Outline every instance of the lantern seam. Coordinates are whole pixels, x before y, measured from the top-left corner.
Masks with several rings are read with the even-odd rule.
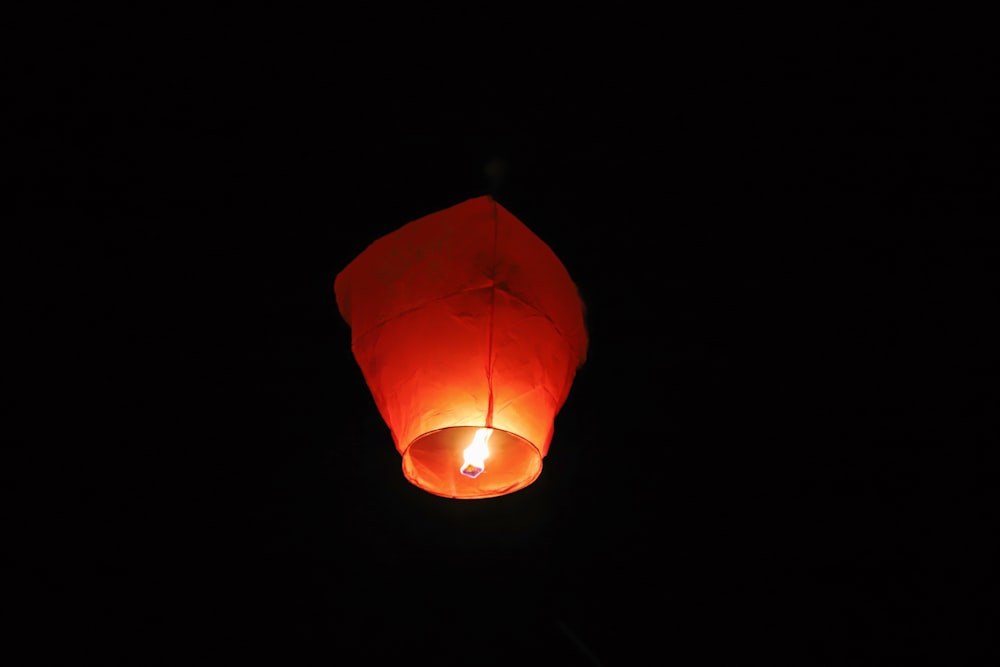
[[[495,287],[487,286],[465,288],[436,298],[407,309],[372,326],[356,337],[355,342],[359,341],[384,325],[411,313],[422,309],[428,306],[460,295],[478,291],[496,289],[511,297],[530,309],[548,321],[556,332],[564,339],[569,338],[550,316],[517,294],[501,285]],[[577,346],[569,345],[575,352]]]
[[[496,202],[491,198],[494,230],[493,239],[493,254],[491,265],[489,307],[488,317],[486,373],[488,397],[488,403],[486,419],[486,428],[493,428],[494,404],[493,375],[494,360],[493,356],[495,319],[495,308],[497,285],[497,268],[499,221]]]

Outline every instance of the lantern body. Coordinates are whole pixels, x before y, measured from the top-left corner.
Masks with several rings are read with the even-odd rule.
[[[551,249],[508,211],[485,195],[423,217],[374,242],[336,277],[335,292],[340,312],[351,327],[353,353],[402,457],[404,475],[417,486],[436,495],[455,498],[488,498],[522,489],[538,477],[552,438],[554,419],[566,399],[578,367],[585,361],[587,342],[582,303],[569,274]],[[462,453],[480,428],[492,428],[485,470],[475,478],[462,474]]]

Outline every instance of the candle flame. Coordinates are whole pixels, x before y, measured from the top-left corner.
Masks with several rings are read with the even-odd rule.
[[[489,457],[488,441],[493,430],[489,428],[482,428],[477,430],[472,442],[463,452],[464,463],[460,469],[461,474],[471,478],[477,478],[485,469],[485,459]]]

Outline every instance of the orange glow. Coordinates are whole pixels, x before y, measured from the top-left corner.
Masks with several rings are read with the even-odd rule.
[[[549,246],[491,197],[474,198],[414,221],[375,241],[336,276],[335,291],[339,310],[351,328],[352,350],[375,402],[402,457],[403,473],[410,482],[431,493],[450,498],[490,498],[522,489],[537,479],[554,434],[554,419],[567,398],[578,367],[585,361],[588,342],[580,296],[566,269]],[[467,449],[477,450],[480,440],[489,450],[482,458],[462,458]],[[480,475],[489,456],[489,472]]]
[[[461,474],[471,478],[475,478],[485,471],[485,461],[489,456],[488,442],[493,429],[483,428],[477,430],[472,443],[463,452],[463,464],[460,470]]]

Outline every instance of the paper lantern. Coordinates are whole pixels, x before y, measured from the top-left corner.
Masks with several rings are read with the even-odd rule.
[[[335,278],[335,292],[340,312],[351,327],[353,353],[402,459],[403,474],[415,485],[438,496],[467,499],[495,497],[522,489],[537,479],[553,436],[554,418],[565,402],[577,370],[586,358],[587,340],[581,298],[566,269],[548,246],[490,196],[469,200],[410,223],[371,244]]]

